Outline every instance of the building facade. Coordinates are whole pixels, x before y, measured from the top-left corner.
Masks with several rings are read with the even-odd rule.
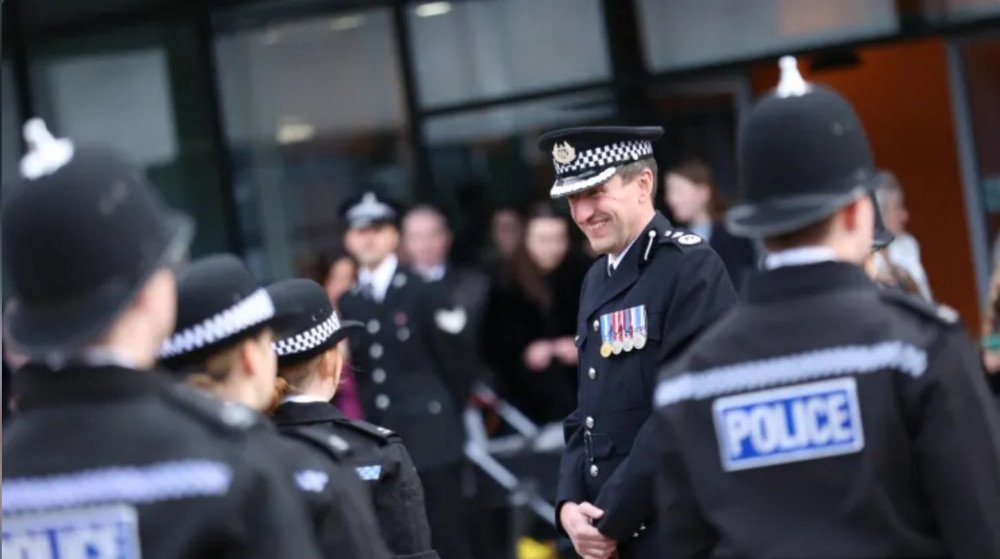
[[[775,84],[777,56],[796,53],[807,78],[837,87],[856,105],[869,130],[879,163],[899,176],[935,295],[959,309],[969,323],[977,324],[1000,220],[1000,4],[994,0],[474,0],[443,2],[316,0],[6,0],[3,5],[2,168],[4,182],[15,176],[23,147],[18,128],[28,116],[42,116],[57,135],[108,142],[142,163],[170,201],[195,215],[199,226],[195,252],[234,251],[243,255],[263,280],[310,273],[319,257],[339,244],[338,203],[359,189],[374,187],[405,202],[431,201],[446,210],[456,232],[456,258],[470,261],[488,241],[487,221],[496,207],[521,206],[545,196],[553,171],[534,143],[540,132],[553,127],[605,123],[662,124],[668,135],[657,147],[661,162],[697,155],[714,166],[722,191],[736,191],[735,129],[748,103]]]

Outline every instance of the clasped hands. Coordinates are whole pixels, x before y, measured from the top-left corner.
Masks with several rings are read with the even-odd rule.
[[[587,502],[577,503],[567,502],[562,505],[559,515],[559,520],[572,541],[575,551],[584,559],[612,559],[617,557],[617,542],[601,534],[592,523],[604,516],[604,511]]]

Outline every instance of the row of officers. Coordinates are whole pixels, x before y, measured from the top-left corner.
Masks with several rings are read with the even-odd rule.
[[[308,279],[289,279],[263,287],[237,257],[224,254],[186,261],[194,226],[187,217],[166,207],[138,169],[108,149],[54,138],[40,120],[31,120],[25,128],[30,150],[22,163],[23,178],[4,195],[3,255],[14,293],[6,311],[5,340],[28,360],[14,375],[15,414],[4,425],[3,556],[21,559],[49,557],[128,558],[470,558],[461,480],[464,437],[459,416],[471,389],[471,351],[463,355],[465,313],[447,304],[444,296],[390,260],[395,240],[388,225],[399,212],[369,195],[358,197],[341,209],[351,225],[348,240],[361,262],[386,261],[340,302],[345,316],[336,311],[322,286]],[[347,354],[365,379],[359,385],[372,423],[348,419],[333,403]]]
[[[609,127],[556,130],[539,141],[556,168],[551,197],[566,199],[574,220],[598,254],[581,287],[575,342],[579,356],[577,409],[567,418],[556,502],[558,527],[582,558],[1000,558],[1000,404],[990,392],[975,350],[953,312],[872,283],[860,265],[892,239],[881,229],[872,193],[878,177],[863,125],[849,104],[833,90],[803,81],[791,59],[782,59],[782,83],[754,105],[740,127],[741,202],[727,217],[727,229],[769,248],[764,270],[748,278],[739,297],[718,255],[699,236],[677,228],[654,209],[657,170],[652,148],[662,129]],[[22,184],[3,200],[3,256],[14,287],[7,338],[33,358],[14,383],[20,414],[4,432],[3,552],[14,557],[466,557],[458,483],[463,437],[458,417],[468,393],[472,366],[461,341],[467,320],[464,312],[395,261],[394,205],[369,192],[345,206],[346,243],[361,265],[358,287],[343,297],[337,314],[318,285],[299,279],[261,288],[237,259],[219,255],[184,265],[191,224],[162,205],[136,170],[106,152],[57,139],[33,128]],[[346,420],[330,403],[343,357],[336,347],[346,337],[370,424]]]

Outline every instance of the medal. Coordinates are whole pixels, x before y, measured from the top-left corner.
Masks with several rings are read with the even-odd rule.
[[[645,347],[647,340],[647,319],[645,306],[642,305],[633,309],[635,313],[635,318],[634,322],[635,326],[634,344],[635,348],[640,350]]]
[[[623,348],[625,352],[630,352],[634,349],[633,330],[633,326],[634,322],[632,318],[634,309],[629,309],[623,312],[624,321],[623,334]]]
[[[600,318],[600,323],[602,343],[600,347],[600,353],[602,357],[607,358],[613,353],[612,338],[612,330],[611,317],[608,315],[602,315]]]
[[[612,314],[612,322],[613,334],[612,349],[614,354],[617,355],[621,353],[623,348],[623,324],[621,311],[618,311]]]

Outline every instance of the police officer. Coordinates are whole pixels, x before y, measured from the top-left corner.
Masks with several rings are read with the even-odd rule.
[[[665,370],[655,396],[663,450],[657,463],[659,515],[665,534],[663,557],[752,557],[760,559],[796,557],[946,557],[954,559],[1000,557],[1000,419],[987,391],[976,352],[952,309],[932,306],[896,289],[878,289],[859,266],[872,245],[875,208],[869,193],[877,178],[864,128],[852,108],[835,90],[803,81],[792,58],[785,57],[781,84],[752,108],[740,132],[739,146],[744,204],[730,211],[727,222],[733,233],[763,239],[768,248],[767,269],[747,283],[744,305],[739,306]]]
[[[337,345],[353,331],[363,330],[364,325],[356,322],[341,322],[322,286],[308,279],[289,279],[267,287],[276,308],[274,349],[279,361],[279,390],[277,406],[271,417],[281,430],[294,430],[308,426],[346,440],[353,447],[350,462],[364,481],[370,485],[373,503],[383,535],[390,549],[397,557],[411,559],[437,559],[437,554],[431,548],[431,534],[426,515],[422,485],[408,453],[399,436],[387,429],[362,421],[348,419],[331,401],[336,393],[344,361]]]
[[[271,404],[278,365],[271,347],[275,309],[270,297],[240,260],[229,254],[208,256],[193,262],[182,274],[178,283],[178,320],[173,335],[163,343],[160,353],[163,365],[178,377],[227,402],[225,408],[232,418],[257,424],[252,433],[257,442],[269,448],[284,467],[289,480],[293,480],[311,512],[313,533],[325,558],[385,559],[390,556],[382,541],[365,490],[352,468],[345,467],[350,445],[340,438],[306,429],[292,430],[284,437],[254,410],[265,410]],[[269,507],[265,501],[248,505],[255,508]]]
[[[172,269],[184,256],[193,230],[189,219],[167,209],[139,170],[106,148],[73,144],[70,140],[51,138],[43,122],[32,119],[25,128],[30,150],[21,164],[24,179],[3,193],[3,255],[12,293],[6,342],[32,359],[14,378],[20,416],[4,430],[4,459],[2,543],[3,557],[141,557],[150,559],[320,557],[306,526],[306,511],[291,484],[261,446],[249,443],[250,422],[234,420],[221,405],[200,405],[152,370],[160,342],[170,334],[175,318],[175,281]]]
[[[359,263],[358,286],[340,297],[339,308],[343,318],[365,324],[365,330],[349,339],[350,357],[366,419],[399,434],[409,450],[422,481],[434,546],[444,559],[469,558],[463,485],[465,435],[461,419],[474,377],[475,357],[467,336],[463,335],[469,319],[463,309],[454,305],[439,283],[429,283],[397,261],[399,207],[371,191],[347,200],[340,211],[347,228],[344,245]]]
[[[557,496],[558,522],[582,557],[602,559],[617,551],[620,557],[661,557],[653,524],[651,398],[657,371],[696,335],[736,302],[736,295],[722,260],[699,236],[677,229],[654,208],[657,172],[652,143],[664,133],[660,127],[596,127],[558,130],[540,138],[541,149],[552,154],[557,175],[550,196],[568,199],[573,220],[583,231],[595,252],[608,255],[596,261],[585,277],[580,300],[576,341],[579,351],[578,407],[565,421],[566,448],[561,463]]]

